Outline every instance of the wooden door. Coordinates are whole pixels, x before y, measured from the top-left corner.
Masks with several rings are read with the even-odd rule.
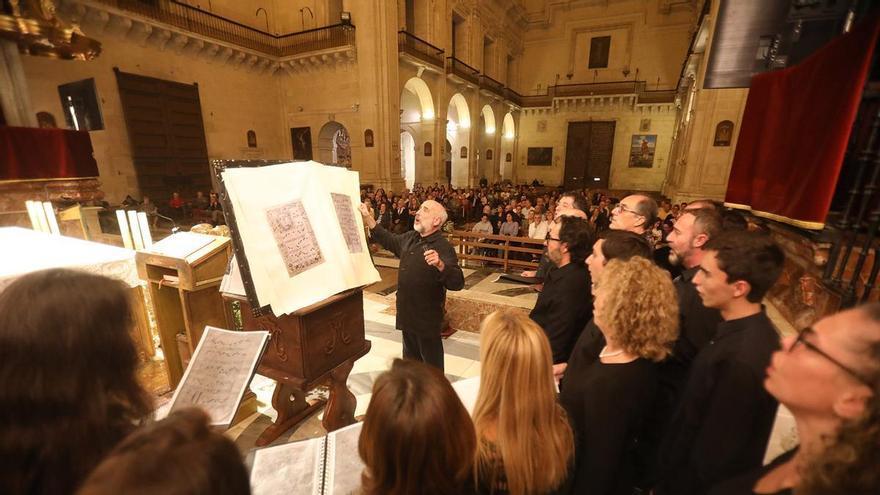
[[[121,72],[115,69],[133,160],[141,194],[149,196],[158,204],[163,204],[176,190],[185,199],[193,198],[196,191],[209,192],[211,184],[206,141],[197,84],[185,84]]]
[[[611,121],[591,121],[587,122],[570,122],[568,128],[564,177],[564,186],[566,190],[570,190],[586,188],[607,188],[612,157],[615,122]]]

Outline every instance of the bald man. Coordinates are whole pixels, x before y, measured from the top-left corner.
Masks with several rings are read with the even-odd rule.
[[[393,234],[377,224],[365,203],[360,206],[364,223],[371,231],[373,239],[400,259],[396,303],[396,328],[402,331],[403,341],[403,358],[421,361],[444,370],[444,355],[441,334],[446,290],[460,291],[464,285],[464,277],[453,248],[441,234],[440,229],[447,219],[447,212],[441,204],[431,199],[422,203],[414,218],[414,230],[400,234]]]
[[[635,194],[624,197],[614,208],[611,215],[610,229],[627,231],[644,236],[649,240],[650,230],[656,219],[658,214],[658,206],[655,200],[647,196],[640,194]]]

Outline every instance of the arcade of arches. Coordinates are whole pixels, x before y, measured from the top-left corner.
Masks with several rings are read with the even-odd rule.
[[[598,173],[608,188],[659,191],[677,199],[723,196],[747,89],[703,89],[704,53],[711,38],[715,5],[701,18],[704,1],[670,3],[665,0],[576,3],[562,11],[555,3],[532,0],[294,0],[290,2],[257,2],[253,0],[214,0],[208,10],[217,17],[279,35],[318,28],[318,32],[338,23],[340,12],[350,13],[353,27],[330,48],[312,49],[281,58],[121,9],[107,9],[90,0],[65,0],[59,12],[102,43],[102,54],[93,61],[75,63],[36,57],[22,57],[24,121],[40,112],[43,122],[66,122],[58,87],[72,82],[91,81],[104,128],[90,132],[102,187],[110,201],[139,195],[138,149],[132,146],[125,116],[131,111],[121,93],[113,70],[194,87],[198,94],[207,159],[285,159],[308,157],[358,170],[363,183],[395,189],[422,183],[478,184],[480,180],[563,185],[572,177],[589,178]],[[599,158],[567,143],[579,122],[614,122],[613,132],[603,138],[609,152]],[[650,166],[631,167],[631,142],[640,135],[654,136]],[[732,122],[732,146],[721,148],[708,145],[717,122]],[[611,39],[601,67],[590,68],[596,38]],[[249,129],[257,138],[248,142]]]

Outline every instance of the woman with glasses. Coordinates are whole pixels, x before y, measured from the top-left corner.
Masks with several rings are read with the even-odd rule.
[[[766,390],[790,410],[795,419],[799,441],[797,448],[782,455],[766,466],[719,484],[710,493],[714,495],[765,494],[813,494],[844,493],[848,495],[880,494],[878,482],[880,447],[878,440],[880,425],[877,410],[880,379],[880,304],[875,303],[828,316],[813,326],[785,339],[781,350],[773,354],[765,382]]]

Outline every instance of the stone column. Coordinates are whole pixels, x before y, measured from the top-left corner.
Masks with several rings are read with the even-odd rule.
[[[21,55],[15,42],[0,40],[0,105],[8,125],[23,127],[37,127],[37,120],[32,108],[30,97],[21,59]]]

